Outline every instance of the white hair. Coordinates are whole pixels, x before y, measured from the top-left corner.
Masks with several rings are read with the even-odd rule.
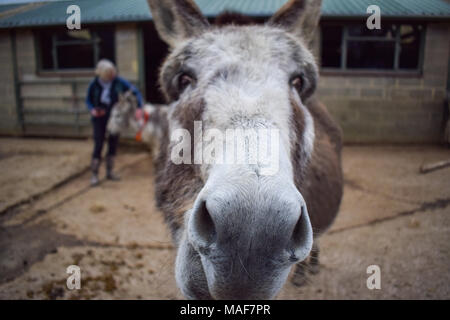
[[[114,64],[109,60],[105,59],[101,59],[97,64],[96,69],[96,75],[101,77],[102,79],[103,75],[107,74],[111,72],[115,74],[117,74],[117,70]]]

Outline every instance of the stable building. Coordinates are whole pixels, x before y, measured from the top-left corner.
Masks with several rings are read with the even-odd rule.
[[[450,43],[450,2],[443,0],[359,0],[345,1],[323,0],[322,15],[313,48],[320,66],[321,77],[317,94],[343,128],[345,142],[350,143],[438,143],[442,141],[448,110]],[[94,75],[94,67],[99,59],[108,58],[117,64],[120,74],[131,81],[140,89],[147,101],[154,103],[163,102],[157,83],[158,69],[169,49],[156,34],[147,0],[88,0],[62,1],[0,5],[0,135],[85,136],[90,134],[89,116],[84,101],[88,84]],[[205,15],[213,22],[216,16],[225,11],[236,11],[253,17],[255,21],[263,23],[284,4],[287,0],[195,0]],[[77,4],[81,10],[81,30],[68,30],[66,26],[67,6]],[[366,26],[367,8],[374,4],[381,8],[381,30],[369,30]]]

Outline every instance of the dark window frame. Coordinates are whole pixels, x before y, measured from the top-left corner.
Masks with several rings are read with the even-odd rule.
[[[349,36],[349,27],[362,24],[360,22],[348,21],[327,21],[321,23],[320,29],[319,53],[321,61],[323,56],[323,43],[322,39],[323,35],[323,26],[334,26],[342,28],[340,67],[323,67],[321,62],[320,72],[325,75],[349,75],[362,76],[366,75],[371,76],[392,76],[421,77],[423,73],[424,56],[427,27],[426,23],[421,22],[395,21],[382,21],[382,28],[384,23],[397,26],[395,38],[389,39],[384,37],[368,36]],[[366,41],[395,42],[394,65],[393,69],[350,68],[347,67],[347,50],[349,41]],[[418,64],[417,69],[410,69],[400,68],[400,58],[401,40],[400,25],[420,25],[422,28],[420,38]]]
[[[56,39],[58,32],[69,31],[66,29],[56,27],[40,28],[34,30],[34,37],[36,56],[36,73],[39,75],[46,76],[61,75],[74,76],[78,75],[83,76],[91,76],[95,74],[95,66],[101,58],[99,54],[100,50],[99,46],[101,41],[99,34],[99,29],[111,29],[113,40],[113,51],[111,54],[111,59],[114,63],[117,57],[116,48],[116,28],[112,25],[89,25],[86,29],[90,31],[92,35],[92,39],[86,40],[62,41]],[[57,58],[57,47],[76,45],[78,44],[85,45],[92,45],[94,57],[93,58],[93,66],[88,68],[59,68]],[[53,68],[44,68],[43,65],[42,50],[44,50],[41,41],[42,32],[52,32],[52,47],[46,49],[51,51],[52,60],[53,64]]]

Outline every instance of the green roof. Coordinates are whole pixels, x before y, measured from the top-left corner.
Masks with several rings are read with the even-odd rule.
[[[381,12],[381,17],[410,18],[423,18],[428,19],[439,18],[446,19],[450,18],[450,3],[443,0],[344,0],[323,0],[322,15],[329,17],[354,17],[369,16],[366,12],[369,5],[379,5]]]
[[[68,15],[66,12],[68,6],[74,4],[80,6],[81,16],[81,24],[113,22],[146,21],[151,20],[150,11],[146,0],[71,0],[69,1],[44,2],[41,6],[26,11],[0,20],[0,28],[39,26],[61,25],[65,26]]]
[[[345,17],[367,17],[367,8],[371,5],[378,5],[381,10],[382,17],[409,18],[407,17],[422,18],[450,18],[450,3],[443,0],[323,0],[322,9],[322,18]],[[214,16],[225,10],[237,11],[246,14],[256,16],[270,16],[280,8],[288,0],[195,0],[206,16]]]
[[[116,22],[147,21],[151,20],[151,14],[146,0],[62,0],[53,2],[46,2],[39,6],[32,6],[15,14],[0,16],[0,28],[64,25],[67,17],[66,10],[69,5],[76,4],[80,6],[82,24]],[[359,18],[369,16],[366,12],[368,6],[374,4],[380,6],[382,17],[414,19],[450,19],[450,3],[445,0],[323,0],[322,13],[322,18]],[[195,0],[206,16],[215,16],[226,10],[235,11],[254,16],[270,16],[282,6],[288,0]],[[0,12],[3,13],[16,8],[20,5],[0,5]]]
[[[2,13],[16,9],[24,5],[22,4],[7,4],[5,5],[0,5],[0,14],[2,14]]]

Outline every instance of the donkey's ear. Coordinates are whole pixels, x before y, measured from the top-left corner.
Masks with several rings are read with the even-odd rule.
[[[271,25],[279,26],[294,34],[303,38],[308,45],[314,37],[314,33],[319,21],[320,17],[322,0],[290,0],[277,12],[271,18],[268,23]]]
[[[169,46],[173,47],[181,40],[197,35],[210,26],[207,20],[203,15],[193,0],[147,0],[150,7],[153,19],[157,30],[160,36]]]

